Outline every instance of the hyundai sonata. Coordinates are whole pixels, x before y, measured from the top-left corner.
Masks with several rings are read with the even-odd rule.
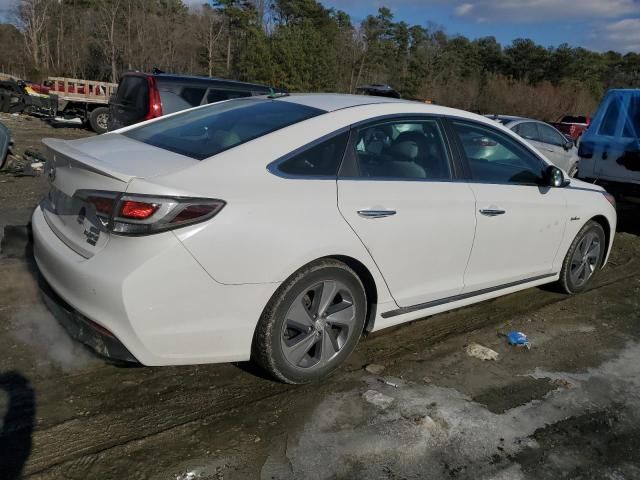
[[[105,356],[154,366],[253,360],[278,379],[292,383],[310,382],[330,374],[354,349],[362,334],[553,281],[570,294],[584,290],[608,257],[617,223],[613,199],[602,189],[570,178],[517,135],[488,118],[457,110],[382,97],[312,94],[238,99],[192,109],[88,139],[68,141],[47,139],[50,192],[33,214],[35,257],[42,275],[46,303],[71,334]]]

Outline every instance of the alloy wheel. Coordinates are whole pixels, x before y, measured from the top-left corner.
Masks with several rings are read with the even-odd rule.
[[[325,280],[311,286],[298,295],[288,310],[282,329],[280,338],[282,351],[286,360],[296,368],[307,369],[315,369],[323,367],[336,357],[355,333],[354,325],[356,316],[353,295],[343,283],[335,280]]]
[[[579,288],[585,284],[591,277],[599,264],[602,251],[602,245],[599,237],[596,232],[588,231],[583,237],[578,244],[572,256],[569,273],[574,286]]]

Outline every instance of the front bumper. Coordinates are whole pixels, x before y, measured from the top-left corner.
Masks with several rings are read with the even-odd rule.
[[[44,302],[50,311],[71,337],[86,345],[99,355],[116,361],[140,363],[116,337],[106,329],[96,324],[77,311],[62,299],[50,286],[42,276],[40,282],[40,291]]]

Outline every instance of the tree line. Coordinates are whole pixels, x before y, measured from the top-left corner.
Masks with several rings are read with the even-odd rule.
[[[460,35],[450,36],[440,27],[433,25],[414,25],[395,20],[391,9],[381,8],[356,25],[345,11],[327,8],[315,0],[214,0],[195,8],[189,8],[180,0],[17,0],[14,21],[0,26],[0,71],[32,80],[39,80],[50,75],[114,81],[126,70],[151,71],[154,67],[167,72],[215,76],[264,83],[296,91],[354,92],[357,86],[370,83],[390,84],[405,96],[475,111],[518,114],[551,120],[564,113],[591,114],[605,90],[615,87],[640,87],[640,53],[600,53],[567,45],[546,48],[529,39],[517,39],[504,47],[492,36],[472,40]]]

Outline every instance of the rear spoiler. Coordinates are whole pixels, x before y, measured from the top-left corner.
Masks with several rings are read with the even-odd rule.
[[[75,163],[80,164],[86,169],[105,176],[127,183],[137,177],[112,170],[106,163],[73,147],[65,140],[50,138],[45,138],[42,141],[45,146],[54,153],[58,153],[64,156],[71,164]]]

